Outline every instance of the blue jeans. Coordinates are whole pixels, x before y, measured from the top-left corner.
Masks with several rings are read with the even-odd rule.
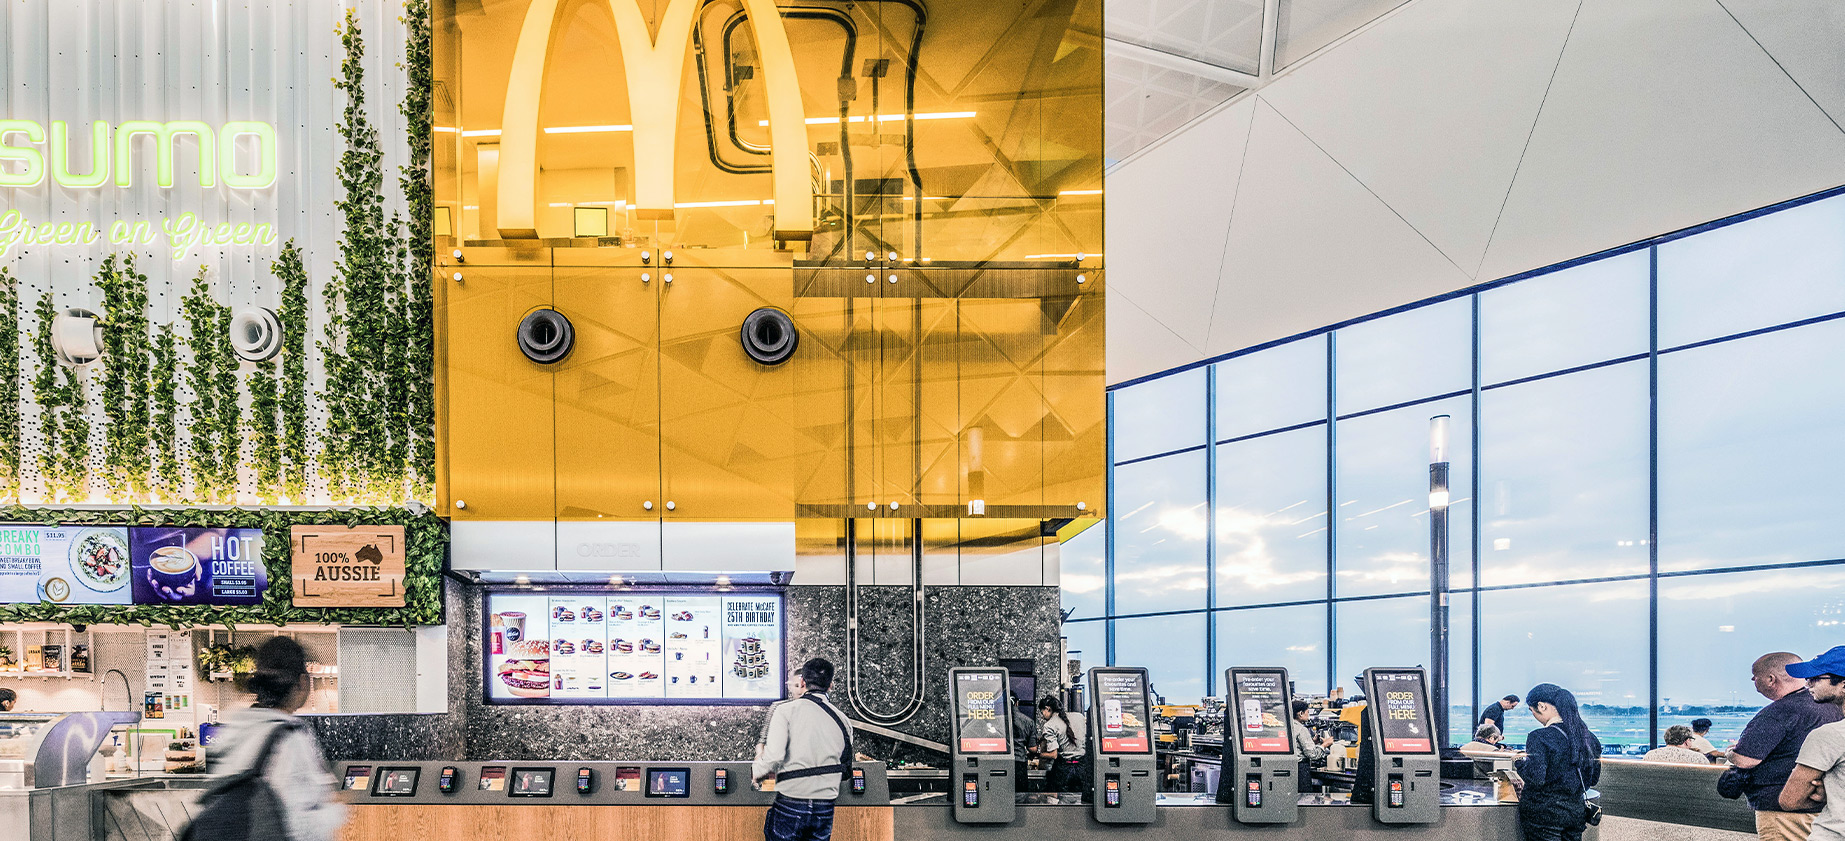
[[[799,799],[778,795],[767,814],[764,827],[765,841],[829,841],[832,831],[835,804],[833,800]]]

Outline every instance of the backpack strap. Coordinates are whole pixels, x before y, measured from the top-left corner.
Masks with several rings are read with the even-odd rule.
[[[851,776],[853,751],[850,731],[841,716],[822,700],[812,695],[803,695],[802,699],[811,701],[830,717],[838,727],[845,741],[840,761],[834,764],[794,770],[776,773],[775,778],[778,783],[782,781],[837,773],[843,781]]]
[[[247,768],[218,782],[209,791],[215,792],[232,787],[262,775],[266,771],[269,758],[284,737],[297,729],[301,725],[292,721],[285,721],[272,728],[259,751]]]

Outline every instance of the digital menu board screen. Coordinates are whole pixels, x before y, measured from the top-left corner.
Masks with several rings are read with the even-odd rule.
[[[129,530],[132,549],[133,595],[136,605],[261,605],[267,584],[267,572],[263,559],[264,537],[261,529],[194,528],[134,528]]]
[[[496,704],[767,703],[783,698],[787,672],[784,656],[784,602],[780,593],[736,593],[635,591],[622,593],[537,595],[520,592],[488,593],[484,612],[488,621],[483,640],[487,702]]]
[[[1376,707],[1383,752],[1398,754],[1427,754],[1435,752],[1424,674],[1419,670],[1371,670],[1373,696],[1369,699]]]
[[[672,768],[668,769],[647,769],[647,785],[645,793],[646,797],[675,798],[689,798],[689,768]]]
[[[1145,675],[1142,671],[1106,671],[1092,669],[1097,687],[1094,714],[1100,716],[1100,752],[1104,754],[1148,754],[1153,752]]]
[[[46,603],[78,605],[129,605],[132,594],[128,529],[117,527],[76,527],[17,525],[0,525],[0,603]]]
[[[955,723],[959,754],[1007,754],[1011,752],[1009,733],[1010,717],[1006,711],[1007,691],[1007,673],[1002,670],[986,671],[955,671],[954,678]]]
[[[1232,704],[1236,719],[1235,728],[1242,752],[1252,754],[1287,754],[1293,751],[1289,732],[1290,696],[1285,672],[1280,670],[1252,670],[1232,669],[1231,674]]]

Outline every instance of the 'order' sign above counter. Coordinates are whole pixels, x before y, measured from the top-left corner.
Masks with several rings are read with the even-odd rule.
[[[405,607],[404,579],[406,572],[403,526],[295,526],[291,528],[293,604],[300,607]]]

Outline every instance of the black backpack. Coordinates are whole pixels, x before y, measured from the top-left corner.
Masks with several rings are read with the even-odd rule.
[[[274,841],[288,838],[281,802],[264,778],[269,758],[277,744],[298,725],[287,723],[274,727],[249,768],[214,784],[202,797],[192,821],[176,836],[177,841]]]

